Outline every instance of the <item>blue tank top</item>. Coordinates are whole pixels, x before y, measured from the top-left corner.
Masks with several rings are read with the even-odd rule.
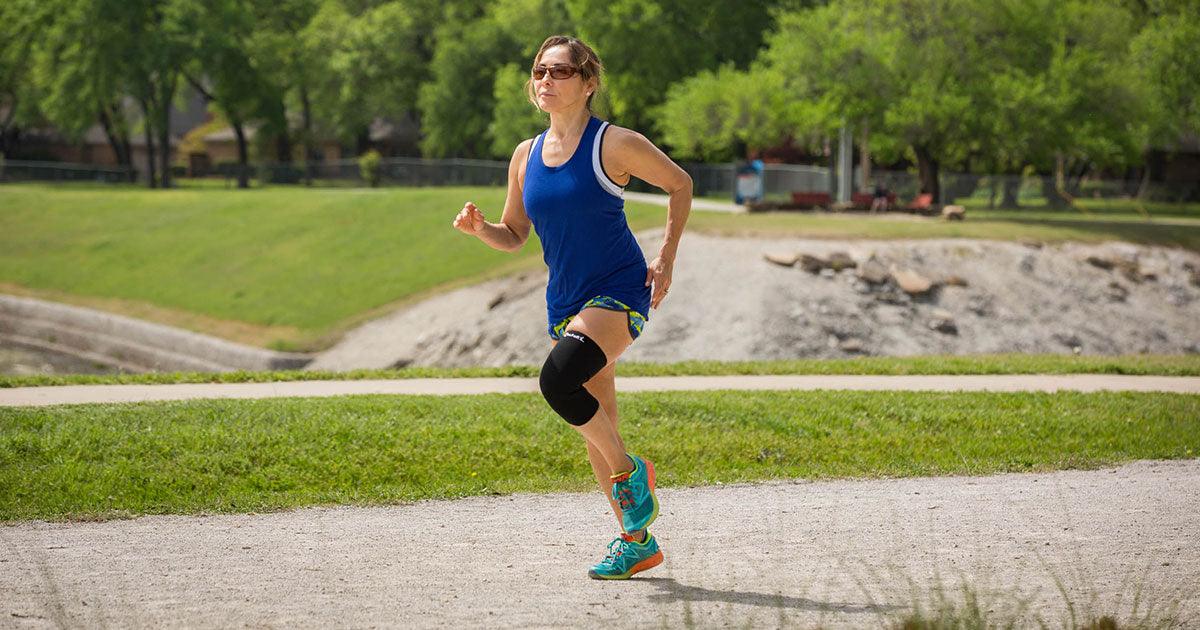
[[[524,207],[541,242],[549,276],[546,292],[548,324],[552,327],[566,317],[576,315],[587,300],[600,295],[613,297],[649,318],[651,288],[646,286],[647,262],[628,225],[624,210],[623,189],[611,180],[603,170],[600,159],[603,134],[609,124],[592,116],[573,155],[561,166],[547,167],[541,158],[545,131],[535,139],[528,158],[523,189]]]

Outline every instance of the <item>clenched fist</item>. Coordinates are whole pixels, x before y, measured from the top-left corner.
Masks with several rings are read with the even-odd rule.
[[[481,211],[471,202],[467,202],[464,207],[456,217],[453,222],[453,227],[469,235],[477,235],[483,227],[485,220]]]

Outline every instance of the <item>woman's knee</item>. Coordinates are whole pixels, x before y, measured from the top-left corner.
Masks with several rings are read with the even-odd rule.
[[[569,423],[575,426],[581,426],[589,421],[600,407],[600,401],[588,391],[585,384],[607,366],[608,360],[600,345],[582,332],[568,330],[561,341],[551,351],[542,368],[539,379],[540,388],[544,397],[554,410]]]

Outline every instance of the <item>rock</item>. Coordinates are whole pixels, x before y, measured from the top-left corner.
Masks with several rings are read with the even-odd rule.
[[[861,294],[867,294],[871,292],[871,285],[867,283],[860,280],[856,280],[852,286],[853,290]]]
[[[1033,249],[1042,249],[1045,245],[1040,241],[1029,239],[1022,239],[1018,242],[1024,246]]]
[[[855,263],[852,257],[847,252],[834,252],[830,254],[828,261],[828,266],[836,271],[840,271],[844,269],[855,267]]]
[[[1019,263],[1019,267],[1020,271],[1026,274],[1031,274],[1034,270],[1036,259],[1033,255],[1025,255]]]
[[[931,289],[933,285],[931,281],[923,276],[914,271],[906,269],[898,269],[895,265],[891,265],[891,276],[902,290],[911,295],[918,295],[926,293]]]
[[[942,210],[942,217],[946,220],[963,220],[965,217],[965,207],[960,205],[945,205]]]
[[[986,295],[977,295],[969,298],[968,301],[967,309],[978,316],[984,317],[992,315],[993,311],[992,302],[993,304],[993,297]]]
[[[885,303],[899,305],[906,305],[911,302],[909,295],[901,291],[893,290],[885,290],[876,294],[876,299]]]
[[[935,309],[932,313],[932,318],[928,324],[929,328],[938,332],[949,334],[957,334],[958,330],[955,322],[952,313],[943,309]]]
[[[817,273],[828,266],[828,262],[824,259],[819,257],[807,254],[801,254],[799,257],[799,264],[802,269],[810,273]]]
[[[841,341],[838,346],[842,351],[850,353],[861,353],[864,349],[864,345],[861,340],[853,338],[848,338]]]
[[[798,254],[788,254],[770,253],[768,252],[763,255],[764,259],[769,262],[778,265],[786,267],[791,267],[795,265],[799,258]]]
[[[1135,283],[1141,283],[1143,280],[1143,275],[1139,264],[1136,259],[1126,259],[1125,258],[1115,260],[1115,268],[1128,280]]]
[[[836,276],[836,271],[832,268],[827,267],[819,270],[819,275],[824,278],[831,279]]]
[[[948,286],[955,286],[964,287],[968,286],[967,280],[955,274],[950,274],[942,278],[942,284]]]
[[[1190,283],[1194,286],[1200,286],[1200,265],[1194,265],[1189,262],[1185,262],[1182,267],[1188,272]]]
[[[1114,268],[1115,264],[1111,258],[1107,258],[1094,255],[1090,255],[1084,260],[1092,265],[1105,270],[1110,270]]]
[[[858,265],[856,273],[860,279],[870,284],[882,284],[886,282],[888,278],[888,272],[880,262],[872,257]]]
[[[1123,302],[1128,298],[1129,291],[1126,287],[1115,281],[1110,281],[1105,290],[1105,294],[1109,299],[1110,301],[1119,302]]]

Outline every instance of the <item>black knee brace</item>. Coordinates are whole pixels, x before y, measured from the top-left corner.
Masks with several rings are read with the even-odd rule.
[[[551,352],[544,364],[540,376],[540,387],[543,395],[552,408],[570,424],[580,426],[588,422],[595,414],[599,407],[599,401],[584,388],[583,384],[606,366],[607,359],[603,351],[595,341],[578,331],[567,331]]]

